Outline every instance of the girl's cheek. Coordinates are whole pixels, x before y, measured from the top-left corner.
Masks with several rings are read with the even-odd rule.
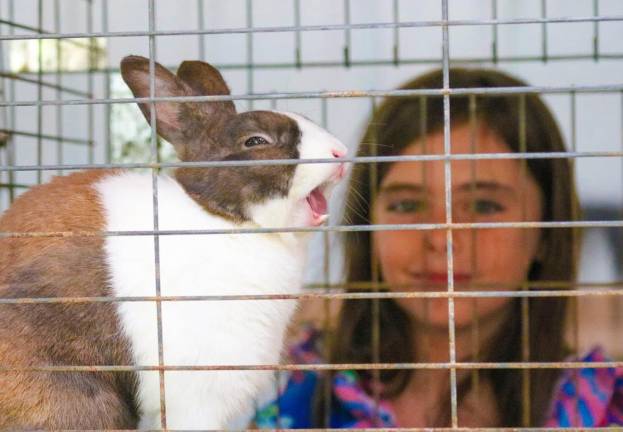
[[[501,282],[521,282],[526,279],[529,266],[534,259],[537,239],[533,238],[537,233],[527,229],[500,229],[498,230],[483,230],[478,235],[474,250],[476,257],[475,261],[478,267],[479,275],[484,281],[492,283]],[[510,288],[507,286],[500,286],[501,291]]]
[[[421,251],[422,243],[421,236],[408,232],[394,232],[389,231],[385,232],[377,232],[373,237],[374,245],[373,249],[380,264],[382,273],[387,282],[406,282],[402,279],[409,269],[420,264],[423,260]]]

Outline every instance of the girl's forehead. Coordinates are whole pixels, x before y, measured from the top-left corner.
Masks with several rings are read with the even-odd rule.
[[[497,134],[493,130],[486,126],[474,127],[468,124],[460,124],[451,127],[450,138],[450,146],[451,154],[497,153],[512,153],[511,149],[505,141]],[[445,147],[444,132],[441,130],[427,135],[422,139],[418,139],[414,141],[403,150],[400,154],[410,155],[425,154],[445,154]]]
[[[519,187],[527,181],[534,181],[527,168],[525,161],[514,159],[490,159],[484,158],[475,160],[455,160],[451,162],[452,181],[454,185],[475,180],[484,181],[495,181]],[[512,153],[510,147],[496,134],[488,128],[484,127],[475,129],[467,125],[461,125],[451,128],[451,154],[473,154]],[[390,181],[421,182],[426,181],[432,184],[445,182],[445,163],[442,159],[433,161],[409,162],[396,162],[391,165],[383,179],[383,183]],[[426,140],[418,140],[406,147],[399,155],[427,155],[444,154],[444,139],[443,130],[426,136]]]

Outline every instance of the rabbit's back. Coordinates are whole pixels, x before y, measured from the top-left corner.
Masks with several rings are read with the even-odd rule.
[[[49,183],[36,186],[16,199],[9,209],[0,216],[0,231],[10,233],[65,233],[83,231],[100,231],[105,224],[97,192],[93,187],[99,180],[115,174],[115,171],[107,170],[78,172],[64,177],[56,177]],[[56,249],[59,244],[67,244],[97,246],[102,244],[101,237],[88,238],[76,236],[72,237],[44,236],[19,238],[11,237],[0,238],[0,281],[11,275],[16,267],[22,267],[35,258],[45,255],[47,251]]]
[[[0,304],[0,364],[17,368],[43,366],[127,365],[131,360],[128,341],[119,331],[119,321],[113,304],[109,303]],[[90,372],[14,372],[0,374],[0,428],[67,427],[134,427],[139,419],[135,400],[136,376],[130,373]],[[4,298],[55,297],[97,297],[110,296],[102,236],[61,234],[57,237],[7,237],[0,239],[0,296]],[[93,184],[115,173],[111,171],[92,171],[56,178],[50,183],[35,187],[17,199],[13,205],[0,219],[0,231],[14,233],[73,233],[102,231],[105,223],[98,196]],[[83,412],[91,412],[92,416],[84,416]]]

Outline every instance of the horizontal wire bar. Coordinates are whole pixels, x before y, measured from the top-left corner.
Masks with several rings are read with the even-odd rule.
[[[27,189],[33,187],[34,185],[19,184],[11,183],[0,183],[0,188],[12,188]]]
[[[10,27],[17,28],[24,30],[36,32],[36,36],[44,36],[48,34],[53,34],[52,32],[46,31],[40,28],[19,23],[12,21],[0,19],[0,24],[6,25]],[[67,43],[74,45],[81,48],[88,49],[91,47],[87,44],[81,43],[68,38]],[[21,35],[14,35],[19,37],[13,40],[47,39],[47,37],[30,37],[27,35],[23,35],[27,37],[20,38]],[[6,39],[4,37],[0,37],[0,40]]]
[[[32,171],[103,169],[155,169],[178,168],[205,168],[286,165],[340,163],[380,163],[403,162],[415,162],[476,160],[537,159],[571,159],[595,157],[623,157],[623,151],[595,151],[591,152],[545,152],[523,153],[489,153],[467,154],[451,154],[387,156],[347,157],[342,158],[288,159],[244,160],[228,160],[184,162],[136,163],[79,164],[26,165],[19,166],[11,165],[0,165],[0,171]]]
[[[243,27],[215,29],[166,30],[148,31],[89,32],[61,33],[50,33],[26,35],[1,35],[0,40],[56,39],[91,38],[138,37],[171,36],[225,34],[265,33],[284,32],[354,30],[409,28],[456,26],[509,25],[571,23],[623,21],[623,16],[619,15],[593,16],[571,17],[545,18],[488,19],[478,20],[433,20],[427,21],[393,22],[359,23],[291,26],[251,27]]]
[[[109,296],[87,297],[82,296],[68,297],[28,297],[0,298],[0,305],[31,304],[74,304],[107,303],[162,302],[229,301],[303,300],[320,299],[345,300],[397,299],[479,298],[548,298],[583,297],[623,296],[623,289],[587,289],[583,290],[552,290],[530,291],[470,291],[388,292],[356,293],[352,292],[326,292],[290,294],[260,294],[238,295],[200,295],[178,296],[153,296],[119,297]],[[14,285],[0,285],[5,287]]]
[[[286,69],[344,67],[344,61],[304,61],[300,63],[292,62],[284,62],[274,63],[270,62],[246,63],[213,63],[215,67],[220,70],[272,69]],[[390,59],[351,59],[348,66],[393,66],[422,64],[427,65],[435,65],[439,64],[439,58],[401,58],[396,62]],[[594,54],[574,54],[548,55],[548,61],[596,60]],[[490,64],[492,57],[453,57],[450,61],[452,65],[482,63]],[[497,63],[509,63],[542,61],[542,56],[513,56],[497,57]],[[64,72],[65,75],[82,74],[89,72],[107,74],[120,72],[119,67],[110,67],[91,70],[87,69],[76,69]],[[623,53],[599,53],[597,60],[623,60]],[[174,69],[178,66],[169,66],[169,69]],[[54,73],[44,71],[44,75]],[[27,75],[35,72],[22,72]]]
[[[82,144],[86,145],[90,145],[93,143],[91,141],[84,139],[65,137],[58,136],[46,134],[41,134],[32,132],[20,131],[5,129],[0,129],[0,133],[5,133],[11,135],[15,135],[29,137],[47,139],[45,140],[63,141],[67,143]]]
[[[580,369],[589,368],[593,369],[616,368],[623,368],[623,361],[602,361],[598,362],[576,361],[565,361],[563,362],[468,362],[390,363],[343,363],[329,364],[325,363],[305,364],[273,364],[251,365],[111,365],[59,365],[21,366],[6,366],[0,365],[0,373],[13,372],[133,372],[160,371],[185,371],[189,372],[198,371],[329,371],[352,370],[409,370],[476,369],[486,369],[490,370],[511,369],[525,370],[530,369]]]
[[[21,106],[71,105],[125,104],[132,103],[175,102],[208,102],[246,100],[300,99],[337,98],[388,97],[442,96],[446,94],[452,96],[485,95],[494,96],[532,94],[582,93],[617,93],[623,90],[623,84],[611,84],[609,85],[554,86],[487,87],[479,88],[421,89],[367,90],[320,91],[264,93],[229,95],[218,95],[159,97],[94,99],[60,100],[38,100],[7,102],[1,102],[0,107]]]
[[[329,290],[334,290],[351,289],[360,290],[395,289],[404,288],[408,289],[413,287],[414,283],[402,284],[390,284],[386,282],[366,281],[353,281],[349,282],[332,284],[328,283],[309,283],[304,286],[308,289],[324,289],[326,293]],[[577,281],[534,280],[532,281],[523,281],[524,285],[529,285],[531,290],[536,289],[557,289],[584,288],[591,287],[598,288],[610,288],[623,287],[623,280],[606,282],[586,281],[579,282]],[[517,283],[499,282],[472,282],[469,286],[484,288],[509,288],[514,289],[517,287]],[[436,284],[436,286],[445,286],[445,284]]]
[[[547,228],[618,228],[623,227],[623,219],[614,221],[555,221],[521,222],[439,223],[407,224],[344,225],[309,227],[255,228],[207,229],[179,230],[138,230],[116,231],[73,231],[25,232],[6,232],[0,231],[0,238],[55,238],[108,237],[159,236],[190,235],[219,235],[252,234],[299,233],[328,232],[370,232],[393,231],[419,231],[442,230],[487,229],[497,229],[520,228],[524,229]]]
[[[0,72],[0,78],[4,78],[21,81],[38,85],[48,88],[59,90],[66,93],[89,98],[93,98],[93,94],[86,92],[73,89],[33,78],[28,78],[21,74],[17,74],[4,72]]]

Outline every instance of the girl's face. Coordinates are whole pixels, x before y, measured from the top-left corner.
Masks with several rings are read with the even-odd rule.
[[[451,161],[451,188],[452,222],[460,223],[540,221],[542,216],[542,192],[523,161],[510,159]],[[539,250],[540,230],[523,228],[472,229],[453,229],[453,242],[454,286],[456,291],[497,291],[518,289],[527,278],[528,270]],[[448,263],[447,236],[445,229],[426,230],[378,231],[373,233],[374,250],[379,260],[384,280],[392,291],[446,291]],[[425,224],[446,222],[444,161],[397,162],[390,167],[382,181],[372,208],[374,224]],[[506,143],[488,128],[482,127],[474,131],[474,141],[471,127],[466,124],[451,128],[452,154],[487,153],[512,153]],[[458,329],[470,325],[475,317],[482,320],[499,316],[511,298],[455,298],[455,324]],[[403,299],[396,300],[418,323],[435,327],[448,326],[448,298],[424,299]],[[413,155],[424,154],[424,144],[427,154],[444,154],[443,131],[426,136],[426,143],[416,142],[405,148],[401,155]]]

